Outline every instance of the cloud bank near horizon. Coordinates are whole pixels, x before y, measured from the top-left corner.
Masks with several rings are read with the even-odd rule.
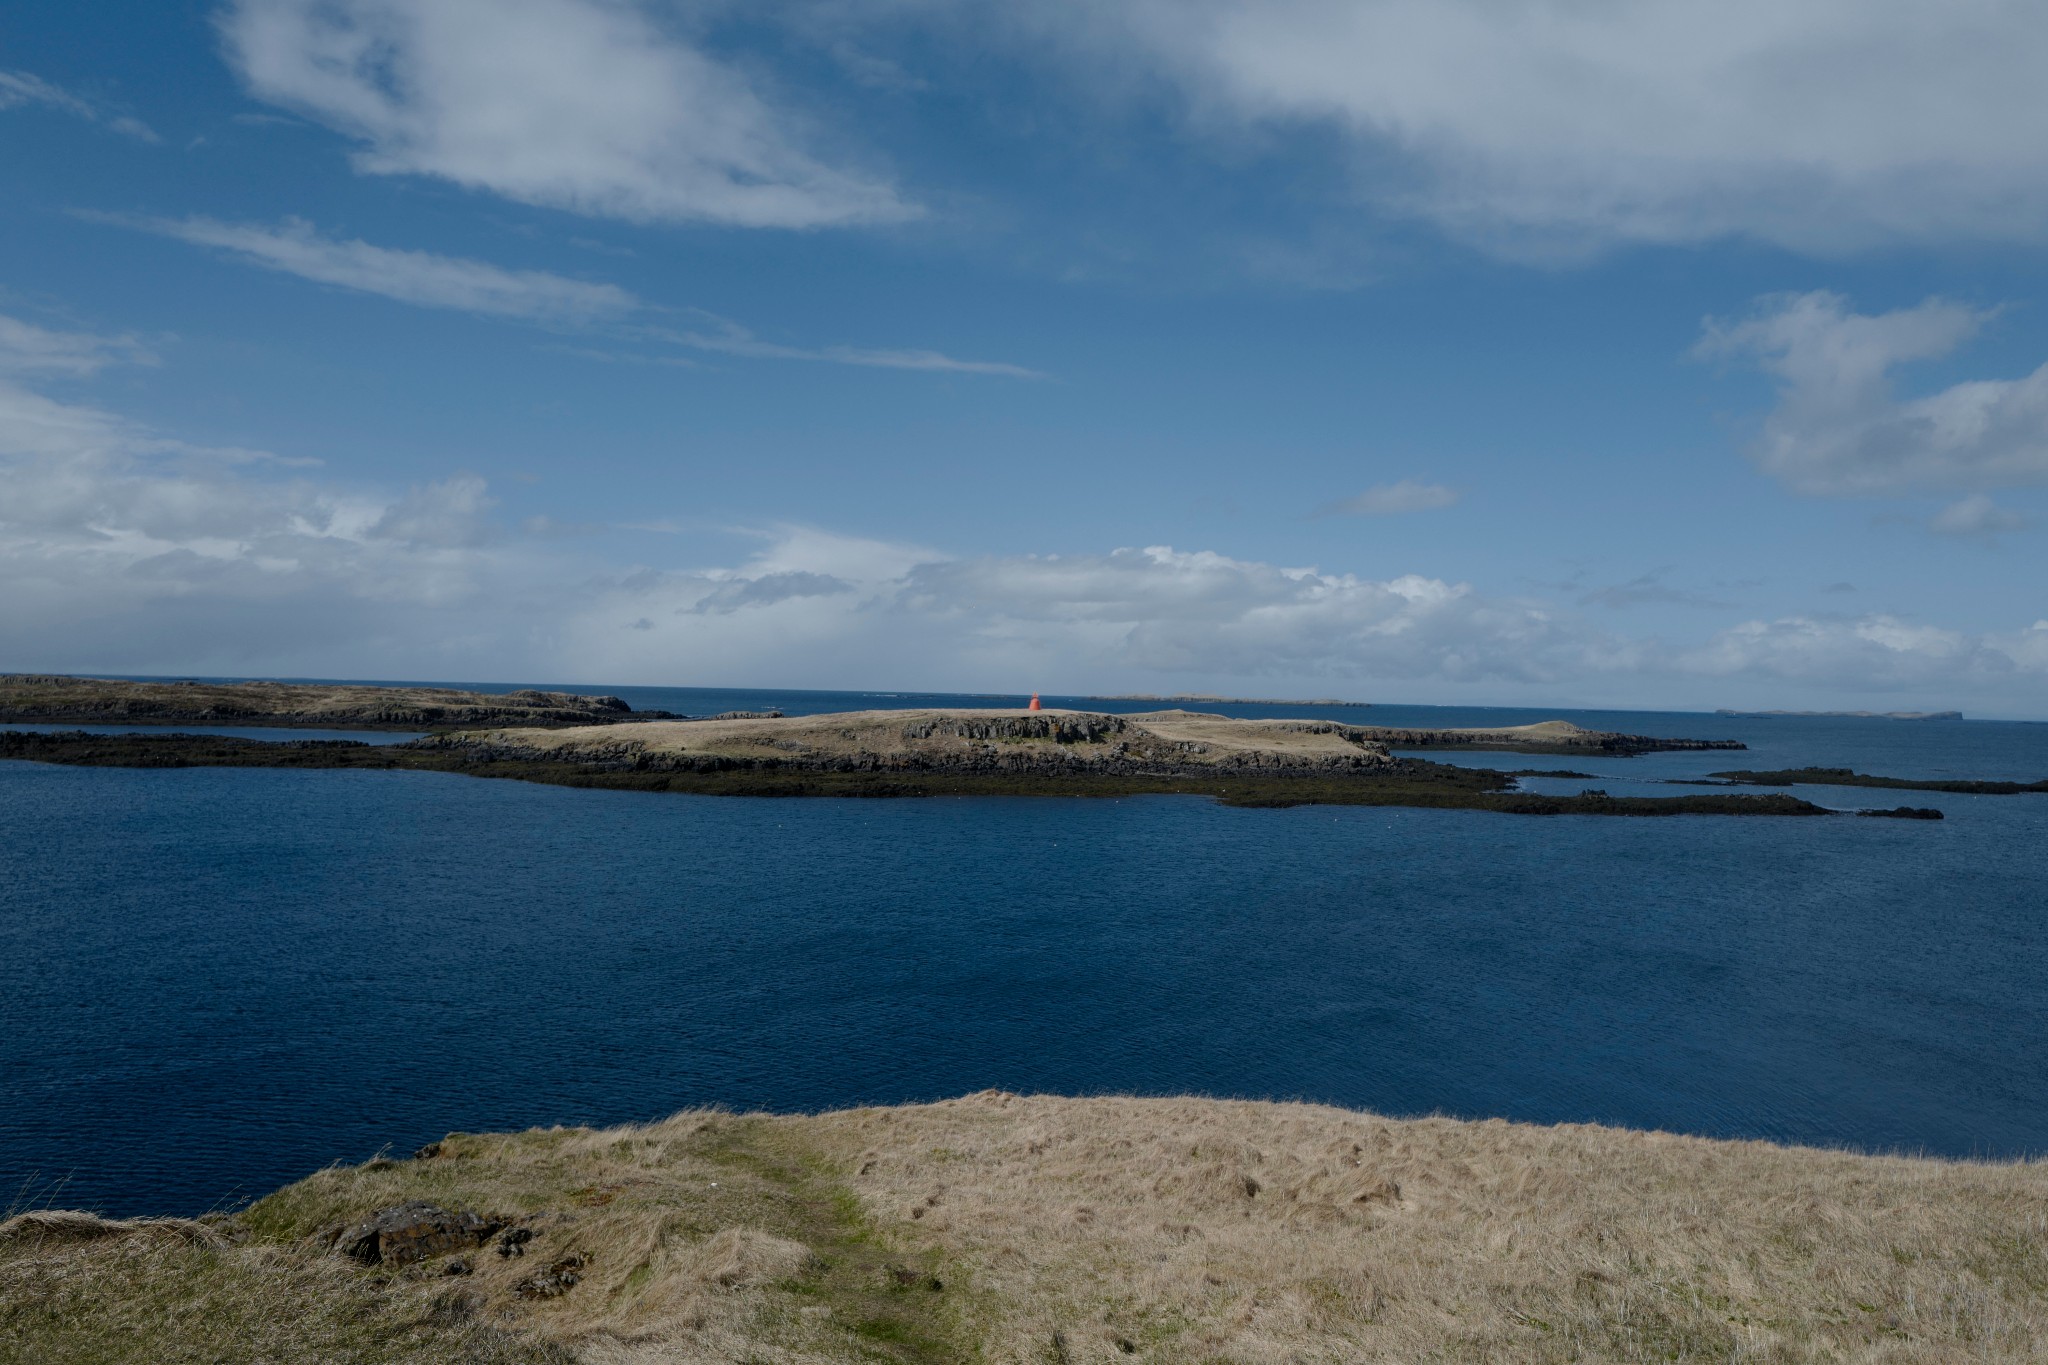
[[[1552,603],[1415,574],[1379,579],[1154,545],[1075,555],[952,555],[930,548],[785,524],[756,531],[757,549],[733,563],[674,567],[621,563],[609,537],[536,534],[498,521],[484,480],[462,475],[401,490],[352,487],[276,455],[190,446],[43,389],[134,356],[133,340],[56,332],[10,318],[0,328],[0,470],[11,496],[0,508],[0,631],[13,667],[80,671],[502,678],[624,683],[660,680],[771,686],[1057,687],[1096,690],[1252,685],[1469,700],[1572,697],[1609,704],[1750,703],[1821,694],[2025,709],[2048,679],[2048,620],[1984,635],[1878,615],[1735,621],[1694,642],[1618,636]]]

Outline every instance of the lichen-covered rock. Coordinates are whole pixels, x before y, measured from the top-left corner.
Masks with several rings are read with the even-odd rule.
[[[423,1201],[413,1201],[378,1211],[342,1233],[336,1244],[337,1250],[364,1264],[410,1264],[449,1252],[477,1248],[505,1226],[504,1221],[470,1212],[452,1212]]]

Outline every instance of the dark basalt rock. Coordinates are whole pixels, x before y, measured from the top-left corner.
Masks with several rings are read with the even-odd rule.
[[[511,1291],[521,1299],[535,1300],[559,1297],[580,1283],[580,1271],[587,1263],[582,1255],[570,1255],[550,1265],[547,1269],[514,1284]]]
[[[1925,820],[1941,820],[1946,817],[1941,810],[1934,808],[1901,807],[1886,809],[1871,808],[1858,810],[1855,814],[1864,817]]]
[[[916,723],[903,728],[902,735],[905,740],[950,737],[982,741],[1012,741],[1049,739],[1062,744],[1105,742],[1110,736],[1126,733],[1130,727],[1120,716],[1102,714],[1058,715],[1040,713],[1017,717],[969,717]]]
[[[423,1201],[412,1201],[378,1211],[341,1234],[335,1249],[366,1265],[407,1265],[449,1252],[477,1248],[504,1227],[503,1221],[469,1212],[452,1212]]]

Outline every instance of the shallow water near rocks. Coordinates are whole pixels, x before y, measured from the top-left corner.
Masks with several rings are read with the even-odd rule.
[[[1946,821],[1558,817],[1347,808],[1232,810],[1195,799],[746,800],[565,789],[432,773],[76,769],[0,762],[0,1202],[187,1214],[259,1194],[331,1161],[409,1150],[450,1130],[640,1120],[697,1104],[792,1109],[936,1098],[987,1087],[1305,1098],[1390,1112],[1576,1121],[1956,1155],[2016,1156],[2048,1149],[2048,796],[1979,797],[1815,787],[1798,793],[1829,806],[1937,805]],[[2048,777],[2048,725],[1566,714],[1583,724],[1751,742],[1752,752],[1595,759],[1471,754],[1485,766],[1577,769],[1596,780],[1530,779],[1546,789],[1683,794],[1660,781],[1734,767],[1849,766],[1894,776]],[[636,705],[683,711],[995,703],[979,699],[618,690]],[[1320,713],[1366,724],[1506,724],[1560,713],[1377,707]],[[1300,714],[1305,708],[1205,707],[1235,714]]]

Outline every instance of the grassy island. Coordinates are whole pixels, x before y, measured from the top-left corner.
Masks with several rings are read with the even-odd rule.
[[[779,1117],[692,1111],[649,1126],[450,1136],[410,1158],[326,1169],[231,1216],[115,1222],[82,1214],[30,1213],[0,1224],[0,1363],[320,1362],[324,1365],[656,1365],[667,1362],[984,1362],[988,1365],[1140,1361],[1187,1365],[1389,1362],[1883,1361],[1888,1365],[2037,1360],[2048,1354],[2048,1166],[1906,1159],[1608,1129],[1382,1117],[1320,1106],[1192,1099],[1050,1098],[988,1092],[930,1105]]]
[[[1480,809],[1512,814],[1674,815],[1679,814],[1824,815],[1827,809],[1784,794],[1697,794],[1675,797],[1612,797],[1600,791],[1555,796],[1521,791],[1511,774],[1394,755],[1376,731],[1319,720],[1240,720],[1183,711],[1122,715],[1061,711],[868,711],[803,717],[749,717],[594,726],[447,731],[405,744],[374,746],[353,741],[266,741],[203,735],[0,732],[0,757],[85,766],[171,767],[244,766],[435,771],[578,786],[736,796],[1061,796],[1200,795],[1237,807],[1336,804]],[[1445,732],[1447,745],[1514,744],[1549,752],[1598,753],[1685,742],[1610,735],[1555,722],[1506,732]]]

